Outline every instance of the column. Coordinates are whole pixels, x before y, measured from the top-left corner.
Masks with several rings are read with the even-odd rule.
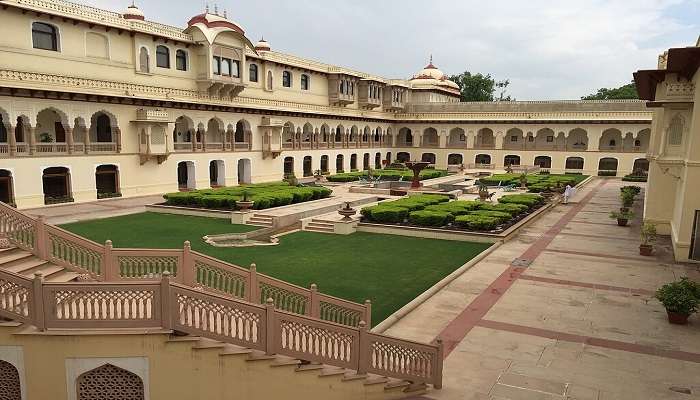
[[[36,129],[35,126],[28,126],[27,131],[28,129],[29,139],[29,154],[32,155],[36,152],[36,142],[35,133]]]
[[[72,154],[74,150],[73,128],[69,126],[66,126],[68,127],[64,128],[66,139],[67,146],[67,150],[68,154]]]
[[[90,152],[91,141],[90,134],[90,129],[88,128],[85,129],[84,140],[84,153],[87,154]]]
[[[116,147],[116,153],[120,153],[122,149],[122,136],[121,131],[119,127],[115,127],[114,129],[113,127],[113,133],[114,135],[113,140],[115,141]],[[168,137],[167,133],[166,135],[166,139]],[[170,127],[170,124],[167,126]]]
[[[466,134],[466,145],[467,149],[474,149],[475,147],[475,136],[473,131],[468,131]]]
[[[9,151],[9,155],[11,156],[15,155],[16,151],[16,140],[14,128],[11,124],[7,124],[9,125],[6,125],[8,137]]]

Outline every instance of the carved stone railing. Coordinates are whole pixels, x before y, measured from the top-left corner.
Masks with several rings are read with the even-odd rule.
[[[110,329],[129,328],[138,329],[159,328],[198,336],[265,352],[357,371],[360,374],[371,373],[418,383],[432,384],[436,388],[442,388],[443,343],[425,344],[368,332],[366,324],[362,320],[356,327],[343,325],[278,309],[270,297],[261,305],[216,293],[207,292],[171,281],[170,274],[164,273],[161,281],[129,282],[79,282],[61,283],[45,282],[40,274],[31,279],[0,269],[0,316],[36,326],[39,330],[64,329]]]
[[[208,291],[257,304],[264,304],[268,298],[272,298],[278,309],[355,327],[362,321],[371,327],[371,303],[368,299],[363,305],[320,293],[315,284],[307,289],[258,273],[254,264],[248,269],[192,251],[189,241],[185,243],[182,249],[114,249],[110,240],[103,245],[81,237],[65,230],[45,223],[42,219],[34,219],[0,202],[0,233],[6,235],[13,244],[34,254],[38,257],[97,281],[116,282],[134,282],[159,280],[167,270],[172,280],[190,287],[200,287]]]

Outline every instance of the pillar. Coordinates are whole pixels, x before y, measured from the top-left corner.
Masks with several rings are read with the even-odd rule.
[[[64,129],[66,137],[67,149],[68,154],[72,154],[74,150],[74,143],[73,130],[74,129],[69,126]]]
[[[28,126],[27,130],[29,135],[29,154],[32,155],[36,152],[36,140],[35,133],[36,129],[35,126]]]
[[[17,147],[16,146],[16,138],[14,128],[11,124],[6,125],[6,126],[8,134],[9,154],[11,156],[15,155]]]
[[[90,134],[90,129],[88,128],[86,128],[84,138],[84,153],[87,154],[90,152],[91,141]]]

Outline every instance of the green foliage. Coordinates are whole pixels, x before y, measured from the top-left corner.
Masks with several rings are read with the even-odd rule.
[[[529,192],[534,193],[547,192],[563,188],[568,185],[575,186],[587,178],[587,175],[575,174],[549,174],[527,175],[507,173],[505,174],[496,174],[479,180],[480,183],[490,186],[503,185],[526,185]]]
[[[612,211],[609,216],[612,219],[624,220],[628,220],[632,219],[635,215],[634,213],[627,211],[628,212],[616,211]]]
[[[649,245],[655,241],[657,237],[657,232],[656,225],[651,223],[644,223],[641,228],[640,233],[640,237],[643,245]]]
[[[640,99],[634,82],[624,85],[617,88],[608,89],[610,88],[601,88],[594,94],[587,95],[582,97],[582,100],[600,100],[623,99]]]
[[[455,224],[459,227],[471,230],[480,231],[490,231],[496,229],[499,224],[499,219],[487,216],[474,214],[468,214],[455,217]]]
[[[515,216],[525,212],[530,208],[526,205],[515,203],[508,203],[490,204],[486,204],[482,204],[480,208],[481,210],[496,211],[509,213],[511,216]]]
[[[635,196],[639,195],[641,192],[641,187],[637,186],[624,186],[620,188],[621,193],[629,192],[633,194]]]
[[[678,281],[666,284],[657,290],[655,297],[661,302],[668,311],[686,315],[690,315],[697,312],[700,301],[700,285],[684,276]]]
[[[492,218],[498,220],[499,223],[503,223],[511,219],[512,217],[510,213],[500,211],[480,210],[472,211],[468,215],[475,215]]]
[[[449,202],[439,204],[427,206],[425,209],[431,211],[437,211],[448,212],[455,216],[468,214],[470,210],[471,211],[478,209],[483,206],[483,203],[475,201],[453,201]]]
[[[424,210],[420,211],[414,211],[409,214],[409,223],[422,226],[432,226],[437,227],[444,226],[453,221],[455,217],[449,212],[439,211],[433,211]]]
[[[372,170],[372,176],[378,178],[382,181],[396,181],[400,179],[404,181],[411,181],[413,177],[413,172],[406,169],[399,170],[395,169],[385,169],[381,170]],[[359,172],[341,173],[328,176],[327,179],[330,182],[353,182],[358,180],[362,177],[368,178],[368,171]],[[448,175],[446,170],[426,169],[420,172],[419,177],[420,180],[431,179]]]
[[[461,101],[510,101],[515,99],[510,96],[505,94],[506,90],[510,83],[508,79],[497,81],[488,74],[484,75],[480,73],[473,74],[467,70],[465,72],[448,78],[459,86],[461,95]]]
[[[622,191],[620,195],[623,207],[631,207],[634,203],[635,198],[635,194],[633,192],[629,191]]]
[[[622,179],[622,181],[629,182],[647,182],[648,178],[648,176],[644,175],[640,175],[628,174],[630,175],[625,175]]]
[[[199,190],[198,191],[169,193],[163,196],[167,205],[221,209],[236,209],[236,201],[254,201],[253,208],[257,210],[297,203],[329,197],[332,191],[324,187],[318,186],[298,187],[289,185],[285,183],[275,182],[277,183],[269,183]]]
[[[616,176],[618,172],[614,171],[602,170],[603,171],[598,171],[598,176],[604,177],[607,176]]]
[[[399,223],[404,221],[408,217],[409,211],[407,208],[381,204],[379,205],[365,208],[360,211],[362,215],[372,221],[380,223]]]
[[[504,195],[498,199],[499,203],[504,204],[519,204],[524,205],[531,208],[544,203],[544,197],[536,194],[514,194],[512,195]]]

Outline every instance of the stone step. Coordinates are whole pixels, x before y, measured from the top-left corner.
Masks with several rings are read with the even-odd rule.
[[[70,282],[76,280],[80,275],[77,273],[70,271],[64,269],[63,271],[51,275],[47,278],[45,280],[49,282],[58,282],[56,283]]]
[[[310,223],[306,224],[306,227],[319,228],[324,229],[328,229],[332,230],[334,229],[334,225],[333,224],[329,224],[313,222],[308,222]]]
[[[33,257],[33,254],[29,252],[16,248],[5,252],[0,253],[0,267],[5,264],[14,261],[29,257]]]
[[[27,257],[3,264],[1,268],[10,272],[26,275],[25,271],[35,268],[48,263],[47,261],[31,256],[32,257]]]
[[[23,271],[21,274],[28,277],[33,278],[36,273],[41,273],[45,279],[49,277],[54,274],[64,271],[64,268],[53,264],[45,263],[45,264]]]

